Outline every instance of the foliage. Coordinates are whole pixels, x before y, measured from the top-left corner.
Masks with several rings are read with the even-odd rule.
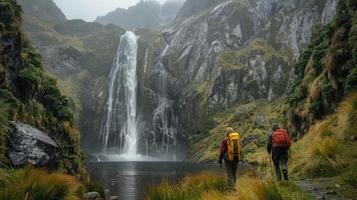
[[[82,185],[73,177],[61,174],[55,173],[50,174],[47,172],[42,170],[34,169],[30,165],[21,170],[12,170],[8,171],[6,179],[0,179],[0,199],[4,199],[21,200],[25,199],[32,200],[44,199],[53,200],[57,199],[72,200],[79,200],[84,199],[84,190]]]

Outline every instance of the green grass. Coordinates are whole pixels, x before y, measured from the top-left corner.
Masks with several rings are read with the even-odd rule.
[[[73,177],[61,174],[55,173],[50,174],[47,172],[42,170],[34,169],[29,166],[21,170],[11,170],[7,172],[2,172],[6,175],[5,178],[0,178],[0,200],[25,200],[37,200],[44,199],[53,200],[57,199],[70,200],[84,200],[84,187]]]

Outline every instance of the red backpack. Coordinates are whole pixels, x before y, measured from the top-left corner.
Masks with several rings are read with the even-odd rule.
[[[289,148],[291,144],[288,131],[284,129],[278,129],[272,133],[272,146],[275,147],[284,147]]]

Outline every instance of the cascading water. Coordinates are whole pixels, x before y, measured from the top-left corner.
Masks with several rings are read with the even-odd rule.
[[[109,78],[108,93],[108,98],[105,109],[105,116],[103,120],[100,136],[104,153],[108,153],[109,149],[111,148],[115,149],[119,153],[131,156],[137,156],[137,140],[138,136],[137,123],[137,77],[136,73],[137,69],[137,36],[132,32],[128,31],[123,35],[121,37],[119,46],[113,62]]]
[[[142,95],[144,90],[137,91],[138,83],[137,76],[137,36],[128,30],[121,38],[118,49],[114,58],[108,82],[108,99],[105,106],[105,114],[102,121],[100,136],[102,144],[102,153],[98,159],[99,160],[105,159],[114,161],[129,161],[138,160],[142,161],[149,160],[176,160],[177,136],[178,119],[172,107],[174,101],[170,99],[167,91],[169,80],[169,76],[163,64],[162,60],[169,49],[168,43],[159,56],[154,68],[148,67],[148,50],[146,50],[144,63],[142,68],[138,67],[144,71],[142,72],[151,74],[150,80],[152,88],[152,96],[140,96],[139,101],[138,100],[137,94]],[[147,113],[148,110],[153,113]]]

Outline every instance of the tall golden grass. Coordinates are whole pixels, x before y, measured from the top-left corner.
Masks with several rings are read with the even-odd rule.
[[[227,188],[227,186],[225,178],[220,176],[213,176],[203,174],[195,176],[186,176],[182,182],[176,183],[172,183],[170,184],[167,180],[163,181],[160,185],[156,187],[152,187],[149,191],[146,196],[146,200],[197,200],[201,199],[201,194],[208,192],[215,192],[220,193],[224,192]]]
[[[333,176],[339,173],[347,164],[347,162],[342,155],[341,146],[336,138],[326,138],[319,143],[315,144],[310,148],[308,157],[306,157],[305,161],[301,163],[299,170],[304,174],[310,177],[314,177]]]
[[[6,172],[6,178],[0,178],[0,200],[59,200],[57,199],[66,200],[84,200],[84,187],[79,183],[77,179],[71,176],[55,173],[49,173],[43,170],[35,169],[29,166],[21,170],[15,170]]]
[[[226,199],[233,200],[282,200],[282,196],[280,195],[276,184],[271,180],[260,180],[256,177],[251,177],[247,175],[239,179],[236,187],[237,191],[235,192],[228,192],[225,177],[217,176],[208,174],[202,175],[190,176],[186,176],[180,183],[170,183],[166,181],[162,182],[158,187],[152,187],[146,196],[146,200],[222,200]]]
[[[237,190],[238,190],[237,194],[235,199],[238,200],[282,200],[281,194],[280,196],[276,183],[271,180],[259,180],[258,178],[254,178],[248,177],[247,176],[238,180]]]
[[[336,113],[325,118],[319,121],[316,121],[314,125],[310,127],[309,131],[301,140],[294,144],[292,149],[294,157],[291,162],[292,166],[291,168],[293,173],[299,176],[312,178],[338,175],[343,172],[346,167],[351,164],[351,156],[349,152],[353,151],[355,145],[349,142],[351,136],[355,135],[355,130],[356,124],[354,119],[357,119],[356,105],[357,99],[357,93],[355,91],[346,97],[346,99],[339,106]]]

